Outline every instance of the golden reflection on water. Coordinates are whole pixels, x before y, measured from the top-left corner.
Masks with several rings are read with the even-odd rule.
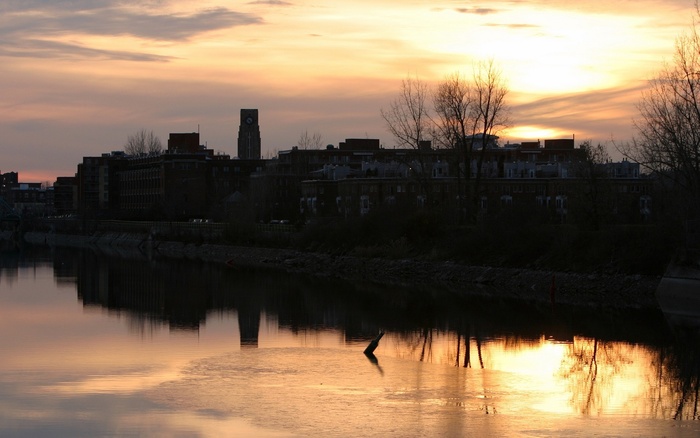
[[[111,309],[77,300],[73,291],[57,288],[49,275],[39,275],[10,285],[2,280],[0,315],[0,353],[0,382],[6,393],[0,400],[0,420],[9,419],[19,424],[34,415],[46,423],[69,424],[74,404],[96,417],[110,411],[91,407],[92,400],[130,400],[141,397],[164,404],[164,410],[137,412],[119,406],[115,419],[140,433],[159,426],[175,432],[194,431],[201,436],[215,436],[224,429],[246,431],[243,436],[256,436],[256,432],[288,435],[309,424],[289,416],[305,415],[322,425],[306,432],[334,432],[349,412],[357,415],[345,431],[362,424],[362,417],[382,413],[385,436],[429,436],[435,428],[458,433],[468,427],[493,436],[515,428],[530,436],[561,435],[555,432],[575,430],[567,436],[586,436],[589,419],[614,433],[621,418],[626,422],[622,432],[635,435],[644,420],[665,434],[678,425],[672,419],[698,420],[698,350],[680,344],[646,345],[573,335],[564,342],[547,338],[479,333],[475,324],[467,330],[444,329],[388,330],[371,360],[362,354],[376,325],[370,320],[352,327],[334,313],[348,303],[327,309],[310,304],[300,315],[323,315],[323,327],[280,311],[299,298],[294,294],[277,309],[261,301],[255,305],[222,306],[202,316],[195,327],[174,329],[167,320],[146,316],[129,308]],[[241,339],[241,321],[252,320],[254,343]],[[556,418],[560,426],[537,429],[532,423]],[[68,400],[66,411],[56,410],[61,400]],[[441,328],[455,322],[445,317]],[[683,422],[684,429],[698,422]],[[347,320],[358,323],[354,313]],[[200,409],[216,415],[200,415]]]
[[[562,414],[578,414],[594,416],[609,415],[636,415],[648,418],[671,418],[680,400],[664,367],[660,367],[658,352],[645,346],[620,342],[606,342],[592,338],[574,337],[573,342],[559,342],[542,338],[536,340],[508,338],[477,340],[473,338],[466,339],[453,333],[428,330],[405,334],[386,334],[376,353],[416,361],[505,372],[503,376],[518,375],[514,390],[539,394],[547,393],[547,397],[533,397],[530,407],[543,412]],[[489,375],[490,385],[501,386],[500,382],[493,380],[495,375]]]

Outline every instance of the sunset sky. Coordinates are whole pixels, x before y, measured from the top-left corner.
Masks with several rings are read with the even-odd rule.
[[[321,133],[324,143],[337,144],[347,138],[379,138],[385,148],[395,145],[379,113],[396,97],[401,80],[410,75],[433,84],[456,71],[470,76],[474,63],[492,58],[509,81],[512,128],[500,136],[505,142],[569,137],[603,143],[631,139],[635,106],[646,83],[667,62],[672,61],[675,39],[692,25],[694,0],[514,0],[510,1],[302,0],[232,1],[127,0],[1,0],[0,11],[0,172],[19,171],[20,182],[40,182],[73,175],[82,157],[122,149],[128,136],[141,129],[153,130],[166,145],[169,132],[201,132],[201,141],[211,149],[235,156],[240,108],[258,108],[265,159],[296,144],[302,132]]]

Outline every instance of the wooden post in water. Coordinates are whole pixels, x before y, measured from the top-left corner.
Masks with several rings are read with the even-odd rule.
[[[385,332],[380,332],[378,336],[371,341],[364,351],[364,354],[370,356],[368,355],[373,355],[374,350],[377,348],[380,340],[383,336]]]

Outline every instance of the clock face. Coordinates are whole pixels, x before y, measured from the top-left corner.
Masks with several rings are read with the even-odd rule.
[[[248,116],[246,120],[246,122],[249,126],[250,125],[253,123],[253,118],[249,116]]]

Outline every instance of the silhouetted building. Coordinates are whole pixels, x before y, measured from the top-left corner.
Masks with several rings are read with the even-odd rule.
[[[263,160],[246,160],[232,159],[227,155],[215,155],[213,150],[199,145],[199,133],[170,134],[167,153],[159,155],[132,157],[127,160],[127,166],[120,172],[120,211],[122,217],[132,219],[156,219],[185,220],[199,218],[220,220],[240,212],[232,211],[231,195],[237,194],[234,203],[237,208],[244,208],[244,200],[249,199],[251,174],[261,172],[265,164]]]
[[[257,109],[241,109],[240,113],[241,117],[238,134],[238,158],[243,159],[261,159],[261,142],[260,129]]]
[[[19,186],[18,177],[18,172],[8,172],[6,173],[0,174],[0,195],[8,199],[10,196],[10,190],[15,187]]]
[[[206,149],[204,145],[200,145],[200,135],[196,131],[191,133],[170,133],[169,135],[167,153],[190,154],[203,153],[213,155],[213,151]]]
[[[343,150],[354,151],[371,151],[380,149],[380,143],[379,139],[374,139],[364,138],[366,139],[351,138],[339,143],[339,149]],[[332,147],[326,149],[332,150]]]
[[[51,213],[47,208],[47,190],[42,187],[41,183],[19,183],[18,185],[10,189],[10,202],[15,210],[23,216],[43,216]]]
[[[121,170],[127,166],[127,157],[121,150],[116,152],[106,153],[98,157],[83,157],[83,161],[78,166],[76,177],[78,189],[78,208],[80,213],[87,217],[113,217],[117,212],[120,194],[119,185],[119,177]]]
[[[59,216],[78,213],[78,187],[76,183],[76,176],[73,177],[58,177],[53,186],[54,192],[54,214]]]
[[[556,222],[578,221],[590,214],[593,185],[599,195],[597,201],[606,212],[606,220],[614,223],[646,221],[651,215],[652,180],[639,177],[639,167],[628,162],[600,164],[603,178],[595,180],[581,173],[585,150],[574,147],[573,139],[545,140],[545,147],[538,141],[499,147],[494,135],[484,150],[479,191],[476,204],[480,216],[485,218],[511,208],[525,209]],[[448,211],[457,207],[461,183],[456,177],[456,166],[460,167],[463,176],[465,163],[455,163],[451,150],[380,149],[370,142],[358,147],[341,144],[341,150],[309,151],[292,150],[280,152],[278,166],[286,165],[290,170],[276,172],[289,179],[293,175],[307,175],[299,184],[300,193],[299,214],[304,217],[359,216],[381,208],[392,206],[404,208],[438,208]],[[479,169],[474,156],[469,164],[473,179]]]

